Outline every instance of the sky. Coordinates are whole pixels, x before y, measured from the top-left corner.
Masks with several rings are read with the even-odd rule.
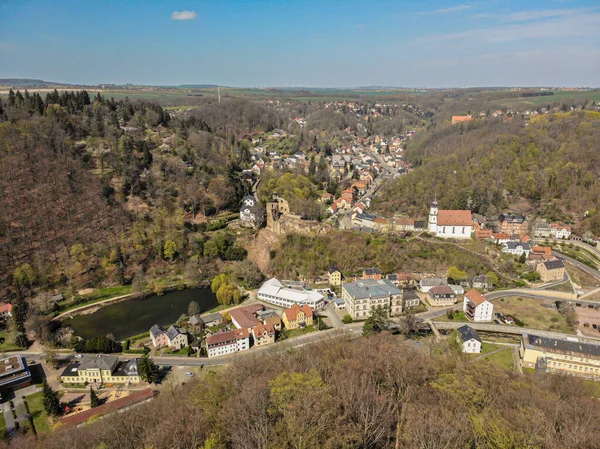
[[[211,1],[97,0],[0,0],[0,78],[30,78],[77,84],[130,83],[140,85],[215,84],[244,87],[349,87],[372,86],[421,87],[530,86],[577,86],[600,87],[600,0],[564,0],[429,1],[281,0],[215,0]]]

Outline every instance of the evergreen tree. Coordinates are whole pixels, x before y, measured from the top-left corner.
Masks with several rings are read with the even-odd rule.
[[[13,308],[12,313],[16,328],[18,332],[23,333],[25,332],[24,324],[27,318],[28,309],[28,305],[27,301],[23,298],[22,294],[18,290],[16,299],[13,304]]]
[[[310,162],[308,170],[309,176],[311,176],[315,174],[316,170],[316,164],[314,155],[311,155]]]
[[[54,416],[58,416],[61,412],[61,405],[57,394],[48,384],[46,379],[44,379],[43,384],[43,405],[45,410],[49,415]]]
[[[9,106],[14,107],[15,105],[15,94],[13,90],[11,89],[10,88],[8,98],[8,102]]]
[[[150,358],[146,352],[140,359],[138,365],[138,372],[142,380],[151,383],[156,383],[158,379],[159,370],[157,365]]]
[[[91,408],[94,408],[100,405],[100,400],[97,394],[93,389],[94,388],[90,387],[90,404]]]
[[[364,323],[363,328],[363,336],[367,336],[376,334],[385,331],[389,330],[390,326],[390,322],[387,310],[381,307],[378,307],[372,311],[371,314]]]

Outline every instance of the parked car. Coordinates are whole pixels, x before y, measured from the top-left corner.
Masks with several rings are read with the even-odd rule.
[[[189,377],[195,376],[194,375],[194,373],[190,372],[186,372],[185,375]]]
[[[594,323],[593,325],[592,323],[592,328],[594,329],[598,329],[598,325]]]
[[[501,324],[499,320],[495,319],[494,322],[494,323],[498,325]]]
[[[81,354],[77,354],[73,357],[78,358],[83,358],[83,355]]]

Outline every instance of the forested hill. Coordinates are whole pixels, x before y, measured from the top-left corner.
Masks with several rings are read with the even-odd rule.
[[[16,289],[26,291],[58,289],[71,292],[83,288],[130,283],[135,275],[150,272],[151,277],[182,272],[186,263],[192,263],[190,273],[211,273],[216,267],[214,259],[244,258],[230,235],[218,236],[218,252],[210,244],[204,256],[204,244],[210,237],[198,232],[199,226],[184,222],[184,216],[204,218],[237,209],[241,198],[249,191],[249,185],[240,179],[241,170],[249,167],[249,153],[240,151],[238,136],[258,131],[269,131],[280,123],[277,114],[265,107],[236,100],[224,100],[217,109],[206,101],[192,115],[179,114],[175,119],[159,105],[143,101],[115,100],[98,95],[92,98],[86,91],[39,94],[11,90],[6,102],[0,99],[0,270],[0,297],[11,299]],[[202,261],[210,261],[208,268],[202,269]]]
[[[466,125],[447,125],[420,136],[408,146],[406,157],[416,167],[413,172],[390,183],[383,191],[375,207],[388,213],[401,212],[423,216],[435,193],[443,208],[469,208],[475,212],[492,215],[513,206],[532,215],[539,214],[549,219],[576,224],[579,232],[600,233],[600,185],[597,180],[600,175],[600,153],[597,146],[600,141],[600,113],[584,111],[536,116],[528,121],[516,117],[510,122],[486,120],[476,121]],[[584,219],[587,210],[589,217]]]

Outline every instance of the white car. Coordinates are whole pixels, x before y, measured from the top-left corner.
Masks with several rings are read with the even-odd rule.
[[[83,358],[83,355],[81,354],[77,354],[73,357],[78,358]]]
[[[194,373],[190,372],[186,372],[185,375],[189,377],[195,376],[194,375]]]

